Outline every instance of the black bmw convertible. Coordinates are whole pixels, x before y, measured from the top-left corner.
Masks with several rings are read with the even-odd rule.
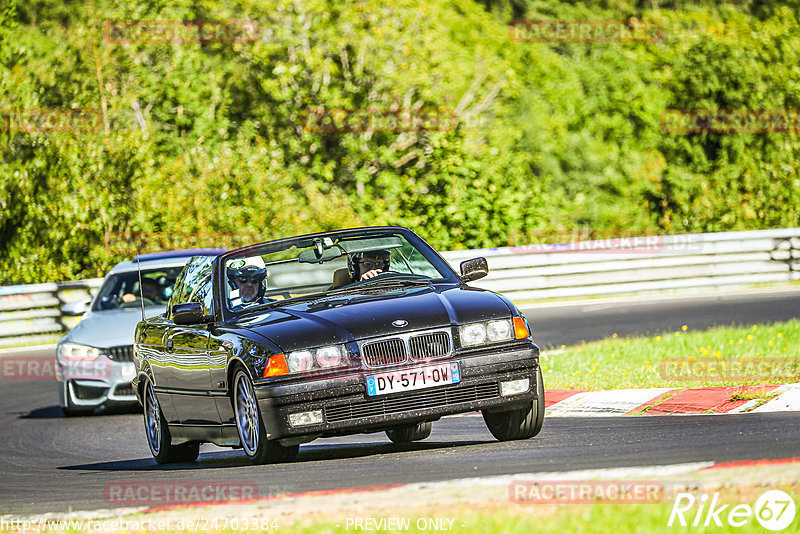
[[[457,274],[437,252],[413,231],[400,227],[372,227],[320,233],[266,242],[212,256],[193,256],[177,280],[165,314],[142,321],[135,332],[133,389],[144,408],[145,431],[150,448],[158,463],[195,461],[202,442],[242,449],[254,463],[292,461],[301,445],[317,438],[359,433],[385,432],[390,440],[399,443],[424,439],[431,434],[432,422],[445,415],[481,411],[489,430],[499,440],[527,439],[540,433],[544,417],[545,401],[539,357],[527,320],[506,297],[467,284],[488,274],[486,258],[463,261]]]

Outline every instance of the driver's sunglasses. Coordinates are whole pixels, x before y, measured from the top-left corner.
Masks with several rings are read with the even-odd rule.
[[[260,281],[260,277],[238,276],[234,277],[238,282],[243,283],[259,283]]]
[[[374,268],[379,268],[383,269],[385,267],[386,263],[385,261],[380,260],[376,261],[368,260],[362,260],[361,259],[360,264],[367,268],[371,269]]]

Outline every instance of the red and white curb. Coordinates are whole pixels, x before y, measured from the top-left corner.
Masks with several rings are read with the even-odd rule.
[[[688,389],[676,388],[657,388],[593,391],[569,390],[552,390],[546,392],[546,417],[575,417],[629,415],[729,414],[738,413],[757,413],[783,411],[800,411],[800,383],[781,385],[705,387]]]

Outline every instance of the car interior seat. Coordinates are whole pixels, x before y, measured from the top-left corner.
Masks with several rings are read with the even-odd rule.
[[[333,276],[333,281],[331,289],[343,286],[348,284],[352,282],[347,267],[335,270]]]

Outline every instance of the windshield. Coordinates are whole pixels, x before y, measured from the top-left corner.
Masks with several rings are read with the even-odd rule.
[[[139,275],[137,271],[131,271],[110,276],[100,290],[93,309],[98,310],[107,310],[140,307],[142,302],[139,289]],[[178,266],[155,269],[142,270],[141,274],[142,280],[142,292],[145,306],[160,306],[165,307],[172,293],[175,282],[184,266]]]
[[[259,247],[248,247],[245,252],[227,258],[224,263],[225,279],[224,305],[235,314],[259,307],[268,307],[289,299],[319,298],[333,294],[345,293],[384,286],[425,285],[434,282],[452,281],[454,275],[430,248],[418,238],[398,231],[350,236],[303,238],[285,241],[276,248],[275,244],[266,244]]]

